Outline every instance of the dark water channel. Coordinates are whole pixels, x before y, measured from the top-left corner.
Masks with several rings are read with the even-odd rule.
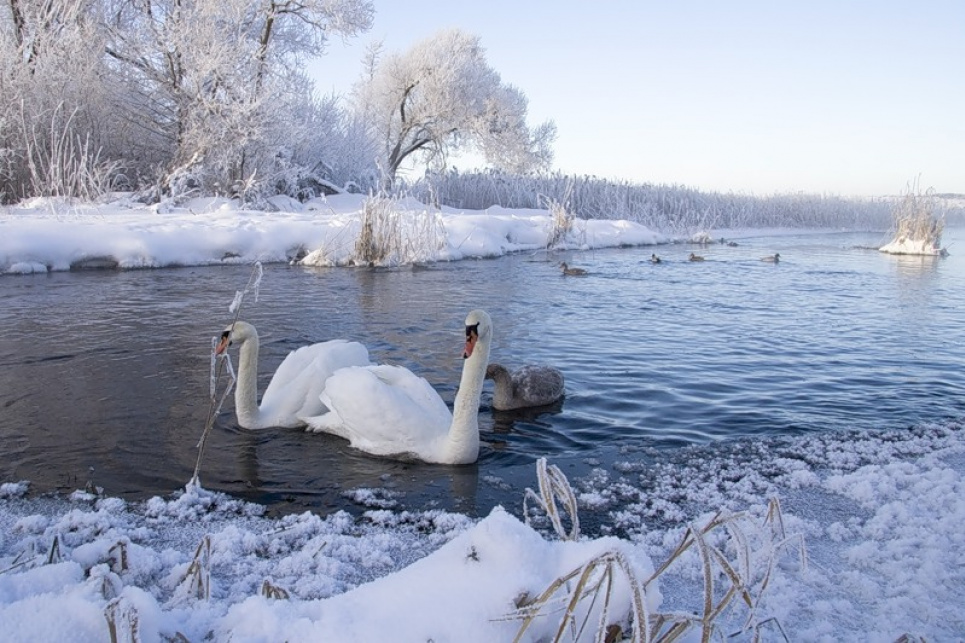
[[[965,230],[949,230],[944,238],[953,251],[948,258],[894,257],[866,248],[883,242],[882,234],[829,233],[751,237],[698,250],[707,261],[688,263],[689,245],[514,256],[393,269],[316,269],[266,264],[258,300],[246,298],[242,316],[261,331],[260,391],[287,352],[304,344],[340,337],[363,341],[375,361],[401,364],[426,377],[451,405],[461,366],[462,322],[470,308],[487,308],[496,326],[492,359],[513,367],[526,362],[551,363],[566,373],[568,394],[558,407],[542,414],[493,412],[489,383],[480,408],[483,448],[477,465],[452,467],[393,462],[356,453],[338,438],[292,430],[247,431],[236,426],[231,400],[215,422],[201,468],[202,485],[262,503],[279,512],[384,506],[414,509],[438,507],[479,514],[500,501],[517,505],[526,486],[535,486],[533,463],[543,455],[575,472],[628,445],[650,447],[657,453],[698,444],[711,449],[720,441],[833,431],[894,429],[965,414]],[[192,475],[208,407],[210,342],[231,319],[227,306],[252,273],[248,266],[9,276],[0,280],[0,482],[30,480],[33,492],[72,491],[91,481],[110,495],[140,499],[181,489]],[[564,259],[590,271],[586,277],[562,277],[556,265]],[[759,257],[777,251],[783,259],[777,266],[759,261]],[[657,266],[646,261],[654,249],[665,261]]]

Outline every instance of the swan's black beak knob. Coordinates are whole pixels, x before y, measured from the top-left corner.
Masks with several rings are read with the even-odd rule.
[[[217,345],[215,349],[215,354],[219,355],[225,352],[231,344],[230,337],[230,331],[226,330],[221,334],[221,338]]]
[[[463,357],[465,359],[470,357],[478,339],[478,324],[466,325],[466,342]]]

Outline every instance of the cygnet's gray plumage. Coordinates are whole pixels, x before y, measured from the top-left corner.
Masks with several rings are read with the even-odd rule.
[[[510,410],[528,407],[546,406],[555,402],[564,395],[564,377],[558,369],[549,366],[537,365],[527,365],[511,372],[498,363],[490,363],[486,372],[486,379],[492,379],[495,384],[493,399],[493,408],[497,410]]]

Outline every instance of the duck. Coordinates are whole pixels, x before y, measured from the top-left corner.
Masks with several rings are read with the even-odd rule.
[[[487,368],[485,378],[494,381],[495,386],[492,405],[494,409],[499,411],[550,405],[564,396],[564,376],[558,369],[545,365],[526,365],[512,371],[497,363],[490,363]]]
[[[566,262],[562,262],[560,265],[563,275],[578,276],[587,274],[587,271],[581,268],[575,267],[569,267]]]
[[[484,310],[472,310],[465,319],[466,342],[463,351],[463,370],[451,413],[445,402],[426,380],[402,366],[384,364],[347,367],[335,372],[326,382],[320,398],[328,410],[319,416],[304,418],[309,430],[332,434],[348,440],[351,447],[373,455],[438,464],[470,464],[478,459],[480,444],[478,414],[493,333],[492,319]]]
[[[696,255],[695,253],[691,252],[689,256],[689,261],[696,262],[703,261],[706,259],[702,256]]]
[[[650,262],[655,264],[660,263],[661,263],[661,259],[654,253],[652,253],[650,260]]]
[[[766,256],[761,258],[761,261],[772,263],[778,263],[780,259],[780,253],[776,253],[773,255]]]
[[[339,339],[303,346],[289,353],[275,371],[259,403],[257,386],[258,372],[259,336],[255,326],[239,319],[224,329],[215,348],[216,355],[223,355],[233,343],[241,346],[235,394],[235,411],[238,424],[244,429],[263,429],[271,427],[298,428],[306,426],[301,417],[318,415],[325,411],[320,395],[329,376],[344,367],[371,364],[367,347],[358,342]]]

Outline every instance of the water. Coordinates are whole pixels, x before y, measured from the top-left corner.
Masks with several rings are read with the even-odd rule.
[[[260,392],[287,352],[303,344],[342,336],[366,343],[374,360],[403,364],[426,378],[451,405],[462,364],[463,321],[470,308],[487,308],[496,323],[492,359],[511,367],[527,362],[554,364],[566,374],[566,399],[547,413],[499,413],[490,409],[491,383],[484,392],[480,414],[483,448],[477,465],[454,467],[394,462],[353,452],[342,439],[292,430],[247,431],[236,426],[230,400],[213,426],[200,471],[203,486],[266,504],[274,512],[385,506],[412,509],[438,507],[480,514],[496,503],[519,504],[522,488],[535,486],[532,463],[543,455],[574,473],[626,446],[669,454],[687,446],[825,432],[892,429],[965,416],[965,258],[958,253],[965,230],[945,231],[951,257],[895,257],[867,249],[885,241],[880,233],[806,233],[744,238],[737,247],[715,245],[699,250],[706,262],[686,262],[691,246],[667,246],[504,258],[382,270],[266,266],[259,299],[245,299],[242,317],[256,325],[261,333]],[[14,276],[0,278],[0,481],[31,480],[33,492],[70,491],[92,482],[108,494],[135,500],[177,491],[192,477],[207,412],[211,337],[232,320],[227,306],[252,273],[248,266]],[[586,277],[563,277],[556,266],[562,259],[589,270]],[[777,266],[758,261],[777,250],[783,259]],[[646,261],[654,249],[665,261],[657,266]]]

